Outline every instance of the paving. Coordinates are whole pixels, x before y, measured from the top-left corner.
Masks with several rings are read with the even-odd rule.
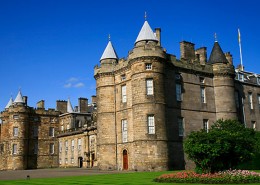
[[[24,179],[31,178],[29,179],[38,178],[52,178],[56,177],[73,176],[85,176],[92,175],[105,174],[118,173],[122,173],[122,171],[112,171],[114,170],[107,171],[103,171],[96,169],[76,168],[52,168],[48,169],[44,169],[26,170],[22,170],[4,171],[0,171],[0,181],[3,180],[15,180]],[[0,183],[1,185],[1,181]]]

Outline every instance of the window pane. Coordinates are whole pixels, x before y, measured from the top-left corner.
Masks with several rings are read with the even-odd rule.
[[[126,85],[122,86],[121,90],[122,88],[122,102],[125,103],[127,99],[126,94]]]
[[[122,120],[122,140],[123,142],[127,142],[127,120]]]
[[[202,103],[206,103],[205,90],[205,88],[203,87],[201,87],[201,101]]]
[[[151,134],[155,134],[155,130],[154,117],[153,115],[149,115],[147,118],[148,124],[148,133]]]
[[[153,79],[147,79],[146,81],[146,85],[147,95],[153,95]]]
[[[183,124],[183,118],[178,118],[178,122],[179,132],[179,136],[183,136],[184,129]]]
[[[182,85],[177,83],[176,86],[176,99],[177,101],[181,101],[182,99],[181,86]]]

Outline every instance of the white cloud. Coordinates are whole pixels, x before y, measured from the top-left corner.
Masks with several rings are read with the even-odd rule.
[[[64,85],[64,88],[68,88],[72,87],[72,83],[68,83]]]
[[[75,82],[79,81],[79,79],[74,77],[71,77],[71,78],[66,81],[69,82]]]
[[[80,82],[76,84],[73,86],[76,88],[84,87],[85,86],[84,83]]]

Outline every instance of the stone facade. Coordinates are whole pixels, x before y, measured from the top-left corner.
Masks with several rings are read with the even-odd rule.
[[[94,70],[94,76],[96,80],[97,96],[97,148],[98,168],[103,169],[134,170],[147,170],[186,169],[194,167],[192,163],[186,159],[183,150],[183,139],[192,131],[207,129],[218,119],[238,119],[249,127],[260,128],[259,116],[260,108],[260,76],[255,74],[250,82],[241,81],[236,78],[239,70],[234,68],[231,53],[224,54],[216,41],[208,61],[206,46],[195,50],[195,44],[185,41],[180,42],[181,58],[177,60],[174,55],[167,53],[165,49],[161,47],[160,37],[160,29],[156,29],[157,40],[148,33],[141,30],[133,49],[128,52],[128,57],[121,59],[103,55],[100,61],[100,66],[96,66]],[[252,102],[249,106],[248,97],[251,92]],[[146,21],[142,29],[148,24]],[[235,103],[238,98],[239,105]],[[244,70],[239,73],[246,73]],[[251,81],[258,78],[258,81]]]
[[[0,128],[0,170],[36,169],[37,168],[67,167],[71,166],[88,167],[92,167],[96,165],[96,123],[95,104],[89,105],[86,98],[79,98],[79,105],[81,112],[78,111],[70,113],[66,113],[67,101],[57,100],[57,107],[61,109],[51,109],[45,110],[43,99],[37,103],[37,108],[28,107],[27,101],[20,102],[14,102],[7,106],[4,111],[0,114],[1,121]],[[62,159],[65,162],[65,155],[61,149],[65,140],[75,140],[75,152],[73,153],[69,151],[69,156],[66,156],[71,162],[67,164],[62,163]],[[77,148],[79,139],[82,143],[81,148]],[[23,98],[27,100],[27,96]],[[75,158],[72,164],[73,157]],[[62,127],[66,125],[66,128]]]

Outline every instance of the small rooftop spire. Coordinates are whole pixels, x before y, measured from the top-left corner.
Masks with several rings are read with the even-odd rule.
[[[70,103],[70,98],[68,98],[67,105],[67,112],[70,113],[74,112],[72,106],[71,101]]]
[[[158,42],[158,40],[154,34],[153,31],[147,21],[145,19],[145,21],[141,29],[135,42],[136,43],[140,41],[154,41]]]
[[[217,37],[217,33],[215,31],[214,36],[215,42],[218,42]]]
[[[147,19],[147,14],[145,10],[145,13],[144,18],[146,22]]]
[[[111,37],[109,33],[108,36],[108,41],[111,41]]]
[[[24,103],[23,97],[21,92],[21,88],[19,88],[19,91],[14,101],[14,103]]]
[[[5,108],[6,109],[7,109],[13,104],[13,100],[12,95],[8,103]]]
[[[114,48],[110,40],[111,36],[110,38],[110,33],[108,37],[109,39],[109,41],[100,59],[100,61],[104,59],[114,59],[118,60],[118,57],[115,50],[114,49]]]

